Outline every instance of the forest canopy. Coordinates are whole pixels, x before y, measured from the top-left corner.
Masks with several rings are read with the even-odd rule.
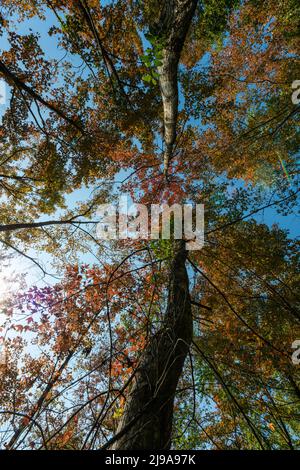
[[[169,449],[218,450],[292,450],[300,448],[300,371],[299,146],[300,79],[299,56],[299,2],[292,0],[0,0],[0,310],[0,448],[11,450]],[[159,225],[158,237],[99,239],[99,206],[107,204],[115,205],[122,195],[143,206],[204,205],[204,247],[189,251],[187,238],[175,237],[175,214],[171,219],[171,237],[164,239]]]

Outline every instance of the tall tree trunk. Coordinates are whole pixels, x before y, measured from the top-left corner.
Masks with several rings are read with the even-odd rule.
[[[124,414],[120,423],[112,449],[170,449],[173,415],[174,399],[177,386],[189,348],[192,338],[192,325],[191,304],[189,292],[189,282],[185,264],[187,255],[184,241],[176,241],[174,259],[170,270],[168,303],[163,324],[158,333],[151,338],[145,350],[140,364],[134,378],[134,382],[126,402]]]
[[[184,241],[176,241],[173,260],[170,272],[169,283],[168,303],[163,324],[158,333],[150,339],[141,359],[141,363],[135,375],[133,384],[127,400],[123,416],[119,426],[111,449],[170,449],[171,441],[174,400],[177,386],[189,348],[192,338],[192,319],[188,277],[185,264],[187,255]],[[158,21],[154,21],[150,27],[151,32],[157,37],[163,40],[162,64],[158,69],[163,106],[165,151],[164,156],[164,175],[168,178],[168,169],[176,137],[176,130],[178,110],[178,79],[177,75],[180,56],[188,30],[196,8],[197,0],[161,0],[162,6]]]
[[[176,138],[176,131],[178,111],[178,65],[181,53],[188,30],[196,9],[197,4],[197,0],[163,0],[160,17],[158,22],[152,26],[153,32],[164,41],[164,46],[162,52],[162,65],[158,67],[159,81],[163,105],[164,127],[164,142],[165,146],[164,155],[164,172],[166,179],[168,176],[168,171],[169,163],[172,157],[174,145]]]

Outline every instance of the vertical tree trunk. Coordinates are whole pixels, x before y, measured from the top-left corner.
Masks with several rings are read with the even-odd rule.
[[[159,332],[149,340],[149,344],[144,351],[141,363],[135,375],[134,382],[125,406],[124,414],[120,423],[112,449],[170,449],[172,426],[174,399],[177,386],[189,348],[192,338],[192,324],[191,305],[189,291],[189,282],[185,264],[187,255],[184,241],[176,241],[174,257],[170,272],[170,278],[167,308],[163,324]]]
[[[174,145],[176,138],[176,131],[178,111],[178,65],[181,53],[187,33],[196,9],[197,4],[197,0],[163,0],[160,17],[158,23],[151,26],[154,33],[164,41],[164,46],[162,52],[162,65],[158,67],[159,81],[161,92],[163,106],[164,126],[164,142],[165,146],[164,155],[164,173],[167,179],[169,163],[172,157]]]
[[[177,386],[189,348],[192,338],[192,319],[188,277],[185,264],[187,255],[184,241],[175,241],[174,259],[171,267],[167,309],[162,327],[158,333],[150,339],[149,343],[145,350],[139,367],[136,373],[130,394],[127,400],[123,417],[120,423],[112,449],[170,449],[172,428],[174,400]],[[188,30],[196,8],[197,0],[161,0],[161,9],[158,21],[154,21],[150,28],[151,32],[164,41],[162,63],[158,70],[163,105],[165,150],[164,157],[164,172],[167,179],[169,162],[171,158],[176,137],[176,130],[178,110],[178,65],[180,56]]]

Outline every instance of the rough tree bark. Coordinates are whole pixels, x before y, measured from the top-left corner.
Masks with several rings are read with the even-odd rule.
[[[161,13],[158,22],[151,27],[153,33],[163,40],[162,59],[162,65],[158,67],[159,81],[163,105],[164,131],[164,142],[165,146],[164,155],[164,175],[168,180],[168,173],[169,163],[172,157],[176,136],[176,130],[178,111],[178,65],[181,53],[187,33],[196,9],[197,4],[197,0],[164,0],[162,3]]]
[[[168,303],[163,324],[159,332],[150,339],[135,375],[133,384],[126,402],[124,413],[118,429],[112,449],[132,450],[145,449],[170,449],[171,439],[174,399],[179,378],[182,372],[184,362],[187,355],[192,338],[192,323],[191,304],[189,292],[189,282],[185,264],[187,255],[184,241],[176,241],[173,262],[170,269]]]

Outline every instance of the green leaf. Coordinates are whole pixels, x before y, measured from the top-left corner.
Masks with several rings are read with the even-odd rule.
[[[149,74],[144,75],[142,76],[142,80],[149,83],[152,81],[152,76]]]

